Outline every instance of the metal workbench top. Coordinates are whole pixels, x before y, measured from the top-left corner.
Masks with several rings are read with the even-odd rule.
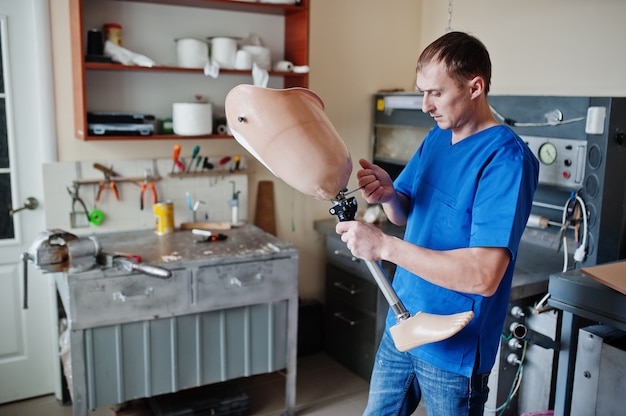
[[[157,235],[151,230],[130,231],[107,234],[100,234],[96,236],[102,247],[102,252],[111,254],[118,253],[127,253],[141,256],[143,263],[173,269],[184,267],[204,266],[228,263],[297,256],[297,250],[294,244],[280,240],[251,224],[245,224],[241,226],[219,232],[226,235],[226,239],[221,241],[207,242],[201,242],[202,236],[193,234],[191,230],[179,231],[166,235]],[[94,269],[86,272],[73,274],[73,276],[87,276],[93,273],[101,274],[103,270]]]

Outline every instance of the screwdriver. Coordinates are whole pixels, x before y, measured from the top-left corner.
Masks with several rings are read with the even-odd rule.
[[[187,172],[189,172],[194,161],[198,154],[200,149],[200,145],[196,145],[193,150],[192,156],[191,160],[187,166],[186,171]]]
[[[194,168],[194,171],[197,171],[198,169],[198,168],[202,162],[203,158],[202,156],[198,156],[196,162],[196,164]]]
[[[176,167],[184,173],[185,169],[184,164],[179,160],[180,150],[181,152],[181,147],[179,144],[175,144],[177,145],[174,145],[173,156],[173,160],[172,173],[174,173]]]

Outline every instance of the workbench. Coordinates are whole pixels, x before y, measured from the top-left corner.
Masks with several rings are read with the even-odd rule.
[[[554,415],[559,416],[571,415],[571,407],[575,368],[579,335],[579,330],[592,322],[606,324],[622,331],[626,331],[626,296],[619,292],[583,274],[580,269],[551,275],[549,281],[549,289],[550,297],[548,304],[562,311],[560,337],[560,346],[555,397],[555,404]]]
[[[171,278],[165,279],[108,268],[101,268],[79,273],[56,273],[55,280],[68,321],[70,345],[73,416],[86,416],[89,409],[172,392],[227,380],[286,369],[286,393],[285,414],[294,415],[295,404],[298,306],[298,253],[293,244],[282,241],[252,225],[243,226],[222,232],[228,237],[225,241],[201,242],[202,237],[185,230],[158,237],[153,231],[122,232],[97,236],[103,252],[140,254],[144,263],[166,268],[172,272]]]

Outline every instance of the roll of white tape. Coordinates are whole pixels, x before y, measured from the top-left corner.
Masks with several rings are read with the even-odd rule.
[[[222,135],[230,135],[230,131],[227,125],[225,124],[219,124],[216,129],[217,129],[217,134]]]
[[[544,217],[538,216],[540,215],[531,214],[528,219],[527,224],[528,227],[535,228],[539,228],[544,229],[548,227],[548,219]]]
[[[275,63],[274,68],[273,66],[274,71],[285,72],[290,72],[292,71],[294,66],[292,62],[286,61],[280,61]]]
[[[305,65],[301,66],[294,66],[292,70],[295,73],[308,73],[309,71],[309,66]]]

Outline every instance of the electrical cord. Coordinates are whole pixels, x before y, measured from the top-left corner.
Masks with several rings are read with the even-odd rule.
[[[578,195],[576,195],[576,200],[579,204],[581,208],[581,212],[583,223],[582,240],[580,244],[576,250],[574,254],[574,260],[578,262],[582,262],[585,258],[587,253],[588,225],[587,212],[586,205],[583,199]]]
[[[498,118],[505,124],[510,126],[523,127],[537,127],[554,126],[563,124],[567,124],[581,121],[585,120],[585,117],[580,117],[564,120],[559,120],[543,122],[519,122],[509,118],[505,117],[497,111],[494,107],[490,105],[490,108],[494,115]]]
[[[562,243],[564,256],[563,261],[563,268],[562,272],[566,272],[569,267],[569,259],[566,232],[562,232]],[[571,202],[571,198],[566,201],[566,202],[563,208],[562,217],[562,227],[567,227],[567,222],[568,210]]]
[[[587,253],[588,229],[588,224],[586,204],[582,198],[576,193],[573,191],[563,207],[562,223],[562,227],[566,227],[568,223],[581,220],[581,218],[571,218],[572,214],[575,210],[576,205],[580,206],[582,220],[582,233],[581,241],[577,241],[578,245],[574,253],[574,262],[583,262]],[[563,233],[562,238],[562,244],[564,253],[563,268],[563,273],[569,270],[569,258],[566,233]]]
[[[512,385],[506,400],[503,404],[493,409],[485,407],[484,412],[496,413],[500,412],[498,416],[502,415],[519,391],[521,385],[523,373],[523,367],[525,359],[525,355],[528,343],[524,341],[522,352],[518,368],[515,375]]]

